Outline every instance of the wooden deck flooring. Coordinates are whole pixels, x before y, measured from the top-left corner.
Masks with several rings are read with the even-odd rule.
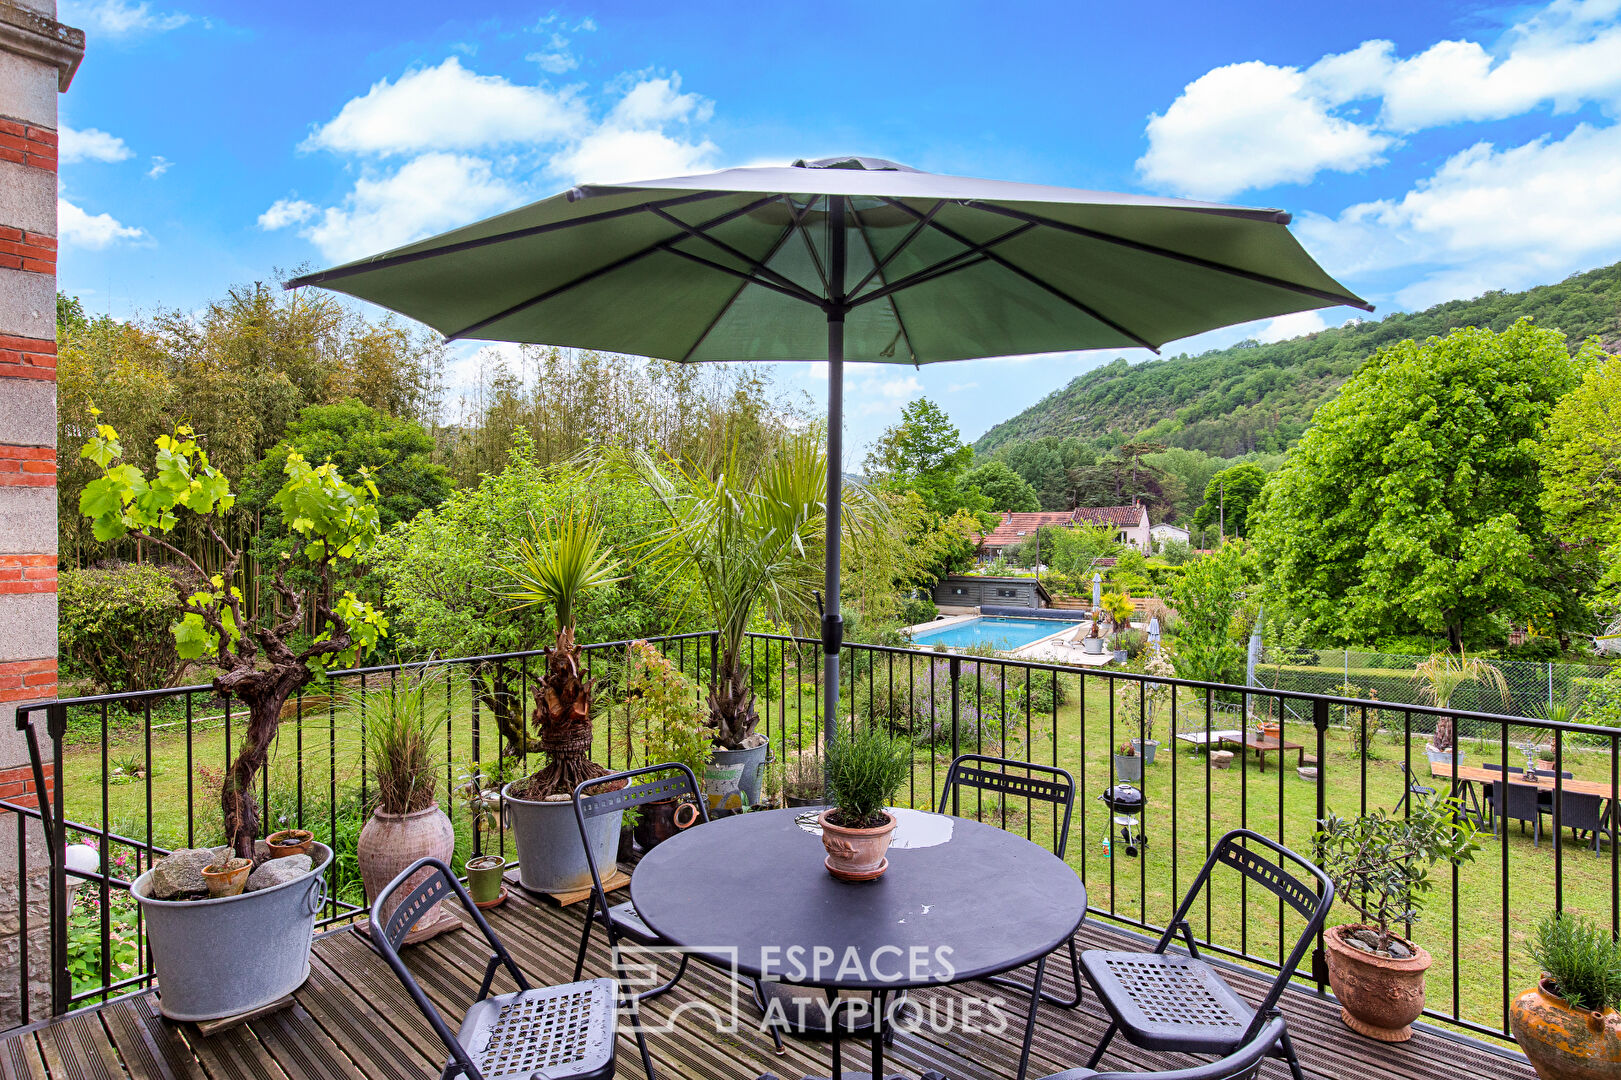
[[[151,991],[34,1026],[0,1039],[0,1080],[120,1080],[387,1080],[437,1077],[445,1057],[442,1047],[384,963],[354,934],[344,929],[316,940],[311,975],[291,1007],[207,1038],[160,1017]],[[1493,1080],[1534,1080],[1525,1059],[1501,1054],[1483,1045],[1422,1030],[1410,1043],[1388,1046],[1357,1037],[1342,1025],[1331,1002],[1291,991],[1282,1004],[1309,1077],[1408,1080],[1477,1077]],[[787,1058],[775,1056],[769,1036],[757,1031],[719,1036],[687,1018],[674,1033],[653,1035],[651,1045],[660,1077],[708,1080],[755,1077],[767,1070],[787,1079],[828,1073],[827,1045],[821,1041],[789,1040]],[[886,1071],[913,1076],[934,1067],[956,1080],[1012,1080],[1022,1029],[1010,1029],[999,1036],[925,1033],[900,1035],[886,1058]],[[493,914],[496,930],[535,985],[569,979],[583,906],[560,910],[518,895]],[[409,962],[425,990],[455,1028],[482,975],[486,954],[476,933],[456,931],[414,949]],[[1083,1063],[1106,1023],[1091,996],[1077,1011],[1042,1009],[1029,1072],[1033,1079]],[[711,969],[693,964],[679,989],[654,1003],[651,1012],[661,1015],[698,996],[721,997],[729,981]],[[1144,1053],[1117,1039],[1104,1068],[1146,1070],[1181,1067],[1192,1059]],[[640,1080],[643,1073],[633,1040],[621,1038],[617,1075]],[[1120,935],[1089,921],[1080,933],[1087,947],[1120,947]],[[870,1065],[863,1046],[847,1042],[847,1074],[865,1076]],[[1260,980],[1239,974],[1230,981],[1251,1000],[1261,996]],[[607,959],[598,934],[589,971],[605,972]],[[1052,964],[1054,990],[1066,989],[1068,965]],[[1284,1065],[1268,1061],[1263,1077],[1288,1080]],[[917,996],[922,1005],[955,991],[941,989]]]

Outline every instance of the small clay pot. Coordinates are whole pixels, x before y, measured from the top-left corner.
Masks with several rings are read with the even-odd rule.
[[[314,840],[313,833],[308,830],[298,829],[289,829],[272,833],[266,840],[269,857],[274,859],[307,853]]]
[[[243,892],[252,868],[251,860],[240,858],[231,858],[225,867],[209,866],[202,869],[201,873],[205,880],[210,897],[215,898],[234,896]]]
[[[1545,975],[1536,987],[1518,996],[1510,1007],[1510,1027],[1516,1042],[1530,1060],[1538,1076],[1547,1080],[1612,1080],[1621,1073],[1621,1014],[1610,1008],[1602,1012],[1578,1010],[1558,995],[1556,988]]]
[[[1346,943],[1343,937],[1349,932],[1363,927],[1348,925],[1331,928],[1325,932],[1329,981],[1342,1007],[1342,1021],[1359,1033],[1383,1042],[1404,1042],[1412,1037],[1411,1025],[1422,1013],[1425,1001],[1424,986],[1425,974],[1433,961],[1427,951],[1409,942],[1403,942],[1414,952],[1410,958],[1397,959],[1366,952]]]
[[[827,853],[825,864],[830,873],[841,880],[853,882],[871,881],[881,876],[889,868],[886,856],[897,822],[893,815],[885,811],[885,824],[871,828],[848,828],[831,823],[828,818],[835,810],[830,808],[818,816],[818,823],[822,829],[822,839]]]
[[[700,819],[698,807],[692,802],[677,802],[674,798],[642,804],[639,808],[640,818],[634,829],[635,840],[645,852],[694,824]]]

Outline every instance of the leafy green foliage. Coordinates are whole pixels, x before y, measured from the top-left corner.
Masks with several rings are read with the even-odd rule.
[[[1558,995],[1576,1010],[1600,1012],[1621,1007],[1621,942],[1591,919],[1556,911],[1545,914],[1538,922],[1534,936],[1526,944],[1527,951],[1533,960],[1551,980]]]
[[[643,764],[678,763],[690,768],[701,784],[713,744],[706,724],[707,712],[700,699],[699,688],[662,653],[646,641],[636,641],[630,646],[632,663],[629,694],[633,703],[627,725],[640,725],[647,732]]]
[[[178,571],[147,564],[118,564],[84,570],[65,568],[58,577],[58,644],[69,674],[88,678],[98,692],[123,692],[156,689],[177,684],[185,666],[169,628],[179,619],[179,590],[185,587]]]
[[[1434,885],[1428,874],[1437,862],[1470,862],[1480,846],[1476,829],[1458,800],[1438,797],[1413,800],[1408,817],[1387,814],[1382,808],[1349,820],[1331,813],[1317,837],[1319,864],[1335,886],[1336,899],[1357,911],[1378,933],[1384,948],[1396,939],[1391,926],[1418,921],[1426,899]]]
[[[357,694],[349,704],[358,711],[363,702],[368,714],[367,736],[376,786],[377,809],[386,813],[407,814],[433,806],[437,775],[437,736],[449,719],[449,706],[444,703],[439,684],[428,678],[425,668],[406,672],[382,686]]]
[[[992,459],[965,471],[962,477],[962,484],[978,489],[990,502],[992,508],[997,511],[1029,512],[1039,510],[1041,505],[1035,489],[1002,460]]]
[[[1210,478],[1204,490],[1203,503],[1193,515],[1192,524],[1195,528],[1204,529],[1214,526],[1220,529],[1224,535],[1242,537],[1248,535],[1247,522],[1249,506],[1259,495],[1267,479],[1266,473],[1260,466],[1245,462],[1222,470]]]
[[[1522,320],[1501,333],[1469,328],[1421,343],[1406,341],[1383,348],[1316,414],[1313,426],[1251,510],[1249,526],[1269,578],[1289,611],[1306,616],[1326,638],[1355,643],[1394,633],[1446,633],[1453,648],[1501,633],[1496,619],[1535,616],[1570,625],[1585,618],[1569,579],[1568,561],[1543,526],[1535,442],[1556,401],[1576,384],[1582,362],[1591,364],[1597,345],[1583,345],[1581,361],[1572,361],[1562,335]]]
[[[624,578],[616,576],[621,564],[604,541],[604,531],[581,507],[568,507],[558,519],[540,524],[531,512],[528,516],[529,535],[518,539],[516,557],[503,564],[511,582],[502,594],[517,609],[539,606],[553,611],[557,635],[575,630],[575,605],[587,596],[616,584]]]
[[[1621,458],[1621,358],[1600,357],[1584,372],[1581,384],[1560,400],[1550,416],[1540,449],[1542,490],[1541,501],[1550,533],[1566,543],[1576,545],[1583,557],[1598,559],[1605,568],[1600,585],[1606,601],[1613,606],[1621,601]]]
[[[1257,576],[1253,552],[1241,540],[1225,545],[1212,555],[1190,562],[1172,592],[1172,606],[1176,612],[1174,664],[1179,677],[1203,681],[1242,683],[1248,627],[1243,620],[1246,599],[1256,588]]]
[[[962,508],[980,515],[998,509],[986,495],[964,481],[964,476],[973,461],[973,450],[961,441],[960,432],[941,407],[924,397],[904,405],[899,423],[887,428],[871,448],[864,466],[869,480],[883,488],[916,491],[930,510],[945,517]]]
[[[825,756],[828,795],[834,807],[834,823],[847,828],[867,828],[882,824],[882,812],[908,778],[912,767],[912,748],[909,742],[876,725],[846,729],[826,747]]]
[[[1269,344],[1252,341],[1191,357],[1185,355],[1132,364],[1121,358],[1081,376],[1018,415],[992,428],[974,444],[977,454],[986,455],[1025,440],[1063,435],[1094,446],[1138,435],[1227,459],[1253,451],[1282,452],[1300,438],[1313,414],[1374,351],[1405,339],[1422,339],[1467,326],[1504,332],[1521,316],[1532,316],[1539,326],[1561,329],[1573,344],[1595,334],[1605,343],[1621,342],[1621,263],[1572,276],[1560,283],[1517,293],[1491,291],[1473,299],[1446,302],[1419,312],[1398,312],[1377,321],[1358,321],[1303,337]]]

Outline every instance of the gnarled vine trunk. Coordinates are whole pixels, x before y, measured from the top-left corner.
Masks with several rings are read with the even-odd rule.
[[[254,796],[254,785],[260,771],[267,763],[268,751],[278,728],[282,709],[291,695],[310,681],[313,674],[301,663],[288,663],[263,670],[239,669],[216,678],[213,685],[217,693],[233,695],[249,709],[249,723],[240,748],[226,776],[221,793],[223,819],[227,840],[239,857],[251,859],[261,823],[261,810]]]

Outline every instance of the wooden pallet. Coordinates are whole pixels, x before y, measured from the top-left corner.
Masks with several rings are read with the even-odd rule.
[[[233,1016],[203,1021],[194,1022],[193,1026],[199,1035],[206,1038],[239,1025],[268,1015],[293,1005],[295,1001],[294,996],[290,994],[268,1004]]]
[[[516,870],[511,870],[504,877],[505,882],[531,896],[547,898],[560,907],[566,907],[588,899],[591,895],[593,889],[589,886],[576,890],[558,893],[546,893],[529,890],[522,885]],[[604,892],[610,894],[626,887],[630,884],[631,876],[616,865],[613,870],[603,881]]]

